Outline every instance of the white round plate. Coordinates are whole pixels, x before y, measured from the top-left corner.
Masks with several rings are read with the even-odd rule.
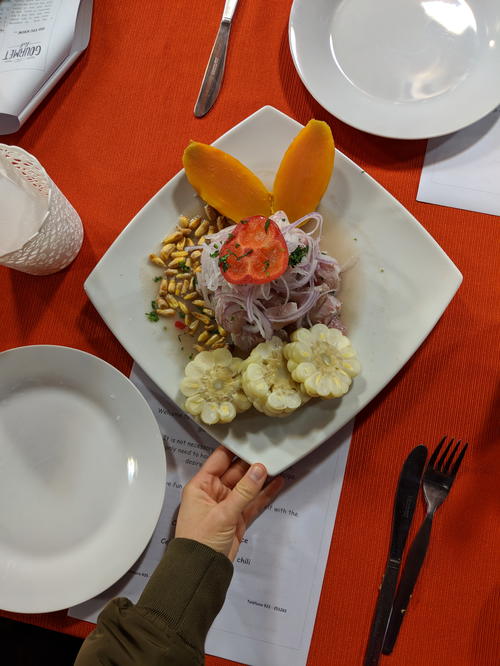
[[[386,137],[406,139],[428,138],[449,133],[469,125],[493,110],[500,102],[500,1],[492,0],[294,0],[289,21],[289,39],[292,56],[299,75],[311,95],[330,113],[355,128]]]
[[[151,536],[159,516],[165,491],[166,467],[163,443],[156,421],[144,398],[128,379],[109,364],[85,352],[65,347],[44,345],[17,348],[0,353],[0,608],[13,612],[34,613],[63,609],[93,597],[117,581],[138,558]]]

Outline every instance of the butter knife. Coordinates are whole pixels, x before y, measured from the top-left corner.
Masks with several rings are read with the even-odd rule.
[[[394,513],[391,539],[388,558],[384,575],[380,588],[364,659],[363,666],[374,666],[378,664],[394,598],[403,551],[408,535],[415,508],[422,475],[427,455],[427,447],[420,445],[413,449],[404,463],[399,480],[394,505]]]
[[[226,0],[219,29],[211,53],[206,69],[194,110],[195,117],[203,117],[212,107],[217,97],[220,90],[223,78],[228,44],[232,20],[237,6],[238,0]]]

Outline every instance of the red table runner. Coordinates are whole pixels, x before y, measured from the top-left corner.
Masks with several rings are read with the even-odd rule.
[[[461,270],[465,281],[427,340],[392,382],[357,418],[308,662],[309,666],[360,665],[387,551],[394,489],[404,455],[418,442],[432,446],[445,434],[466,438],[471,445],[450,498],[437,516],[427,559],[394,655],[385,660],[391,665],[426,666],[430,664],[489,666],[500,663],[500,504],[497,370],[499,330],[499,217],[419,203],[415,200],[426,142],[381,139],[355,130],[328,114],[310,97],[297,76],[289,53],[287,28],[290,0],[242,0],[232,32],[224,84],[216,105],[204,119],[195,119],[192,111],[224,3],[174,0],[126,3],[109,0],[95,4],[91,41],[88,50],[17,134],[0,138],[2,142],[19,145],[36,156],[81,215],[86,235],[81,253],[69,269],[49,277],[33,277],[0,267],[0,350],[23,345],[48,343],[72,346],[99,356],[128,374],[132,361],[109,331],[83,293],[83,281],[117,235],[145,202],[181,168],[181,153],[190,138],[210,142],[260,107],[270,104],[305,124],[312,116],[330,123],[337,147],[365,169],[414,214]],[[40,615],[1,614],[84,638],[94,625],[68,618],[63,612]],[[208,666],[229,662],[208,656]],[[423,506],[419,504],[415,524],[423,517]]]

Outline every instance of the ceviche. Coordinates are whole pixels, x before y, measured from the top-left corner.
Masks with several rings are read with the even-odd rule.
[[[316,206],[328,183],[333,165],[333,140],[327,124],[312,120],[299,134],[285,154],[271,193],[236,159],[204,143],[188,147],[189,159],[185,158],[186,175],[205,202],[205,216],[180,217],[175,231],[163,239],[161,250],[149,258],[163,272],[154,279],[159,283],[157,295],[147,315],[149,319],[172,318],[178,335],[193,338],[192,350],[180,388],[186,398],[185,410],[205,423],[230,422],[239,413],[252,407],[269,416],[285,417],[312,398],[339,398],[349,390],[353,379],[360,371],[360,365],[341,318],[341,304],[338,295],[343,267],[320,247],[323,219],[317,211],[303,212],[312,195]],[[304,182],[304,187],[316,191],[295,196],[288,202],[283,181],[294,181],[294,188],[301,187],[293,167],[297,159],[297,140],[301,152],[310,143],[317,150],[317,132],[331,155],[331,167],[325,183],[324,171]],[[231,178],[236,169],[237,183],[247,182],[250,193],[241,190],[233,196]],[[204,182],[204,170],[213,176],[220,172],[220,180]],[[284,209],[274,210],[279,202]]]

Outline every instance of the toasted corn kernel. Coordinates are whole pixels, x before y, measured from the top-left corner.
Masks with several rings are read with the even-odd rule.
[[[166,267],[165,263],[158,255],[154,254],[150,254],[149,257],[150,261],[157,266]]]
[[[214,312],[212,309],[208,308],[203,308],[203,313],[204,313],[211,317],[214,317]],[[194,301],[193,302],[194,304]]]
[[[206,238],[204,234],[200,239],[199,237],[198,244],[200,245],[204,244],[206,240]]]
[[[193,305],[197,306],[198,307],[204,308],[205,307],[205,303],[204,300],[196,299],[197,300],[193,300]]]
[[[183,257],[177,257],[168,263],[169,268],[175,268],[179,266],[179,264],[183,264],[185,261]]]
[[[202,343],[209,339],[209,333],[206,331],[204,331],[198,336],[197,341],[200,343]]]
[[[196,238],[199,238],[206,234],[209,226],[209,224],[208,220],[204,220],[195,230],[194,234]]]
[[[200,321],[196,319],[189,324],[189,330],[193,333],[194,333],[200,324]]]
[[[194,311],[193,316],[205,324],[208,325],[210,324],[210,318],[205,315]]]
[[[184,321],[185,325],[189,327],[189,325],[191,322],[191,317],[190,313],[186,313],[184,319]]]
[[[167,306],[167,303],[165,299],[161,297],[160,297],[156,299],[156,302],[157,308],[163,308]]]
[[[172,269],[168,268],[165,271],[165,275],[170,277],[172,276],[176,276],[178,272],[176,269]]]
[[[182,313],[187,314],[189,313],[189,310],[185,303],[182,302],[182,301],[178,301],[178,306]]]
[[[165,294],[168,290],[168,280],[164,278],[163,277],[160,283],[159,292],[160,296],[161,295]]]
[[[182,293],[183,297],[187,292],[189,288],[189,280],[184,280],[182,283],[181,295]]]
[[[175,292],[174,292],[176,296],[182,295],[181,294],[182,286],[182,282],[177,282],[175,288]]]
[[[201,222],[201,217],[199,216],[195,216],[197,217],[192,218],[189,223],[188,226],[190,230],[196,230],[199,226]]]
[[[213,334],[212,336],[208,338],[205,342],[206,346],[210,347],[217,342],[220,341],[220,336],[217,334]]]
[[[176,298],[173,296],[169,294],[167,296],[167,301],[170,306],[171,307],[177,309],[179,304]]]
[[[200,255],[202,254],[200,250],[195,250],[190,253],[191,260],[195,260],[202,256]]]
[[[204,210],[206,217],[209,221],[213,221],[217,218],[217,214],[214,208],[208,204],[204,205]]]
[[[219,324],[218,329],[218,331],[221,336],[223,337],[227,335],[227,333],[225,329],[221,326]]]
[[[167,288],[168,293],[173,294],[175,293],[175,279],[170,279],[169,283],[168,284],[168,290]]]
[[[171,317],[175,314],[175,310],[170,308],[165,308],[167,309],[157,309],[156,311],[159,316],[167,317]]]
[[[217,228],[216,225],[209,225],[208,230],[208,234],[211,235],[217,232]]]
[[[177,251],[183,251],[185,247],[186,242],[186,238],[184,237],[179,241],[177,242],[176,247]]]
[[[217,219],[217,227],[218,231],[221,231],[225,226],[225,220],[222,216],[218,216]]]
[[[199,352],[204,351],[204,347],[200,345],[195,344],[194,347],[195,350]]]
[[[182,231],[177,230],[176,232],[172,233],[164,238],[162,242],[164,244],[168,244],[175,243],[181,239],[183,235]]]
[[[175,244],[173,243],[168,243],[163,245],[161,253],[166,256],[175,249]]]
[[[183,228],[187,228],[189,224],[189,220],[186,216],[182,215],[179,218],[178,223],[179,227]]]
[[[188,301],[192,301],[194,299],[199,295],[197,291],[193,291],[184,295],[184,299]],[[189,286],[188,287],[189,289]]]
[[[186,247],[192,247],[194,244],[193,240],[189,237],[186,237]]]

